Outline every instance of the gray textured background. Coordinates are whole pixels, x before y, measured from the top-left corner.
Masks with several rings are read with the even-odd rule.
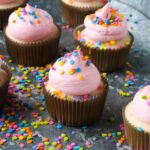
[[[121,137],[117,137],[110,139],[112,140],[107,141],[101,137],[101,133],[111,133],[119,131],[119,125],[122,121],[121,112],[122,106],[132,99],[132,97],[122,97],[116,92],[121,89],[127,92],[133,92],[133,96],[136,90],[137,91],[139,87],[145,85],[150,84],[150,67],[149,63],[150,53],[150,20],[146,17],[150,17],[149,11],[150,7],[148,4],[150,4],[150,0],[120,0],[123,2],[118,2],[114,0],[113,5],[118,7],[122,13],[124,13],[129,20],[129,29],[133,34],[135,38],[134,46],[129,56],[129,61],[133,67],[133,69],[126,67],[119,71],[114,73],[108,74],[109,91],[106,104],[104,113],[102,118],[99,122],[83,131],[82,128],[78,129],[77,128],[63,127],[63,129],[59,131],[54,127],[45,126],[39,127],[36,131],[39,135],[51,137],[50,138],[52,142],[56,137],[62,133],[67,133],[70,139],[69,143],[73,141],[81,146],[85,147],[85,141],[87,140],[91,141],[93,145],[92,150],[117,150],[115,149],[123,150],[127,150],[131,149],[125,144],[119,148],[116,147],[117,140]],[[60,11],[59,4],[59,0],[32,0],[31,4],[38,4],[41,8],[45,9],[52,15],[54,19],[58,24],[62,24]],[[72,34],[65,29],[62,35],[60,45],[60,49],[65,48],[71,50],[74,46],[74,42],[72,38]],[[124,79],[126,70],[130,70],[135,73],[135,85],[127,88],[124,87]],[[10,140],[8,140],[3,148],[3,149],[12,150],[19,149],[18,145]],[[4,41],[1,32],[0,39],[0,54],[7,54]],[[35,94],[35,97],[30,99],[20,95],[20,99],[25,99],[27,103],[35,104],[35,99],[39,102],[39,96]],[[26,110],[25,113],[27,115],[26,120],[30,123],[34,120],[31,114],[30,110]],[[34,141],[33,145],[27,145],[25,149],[32,149],[32,146],[41,141],[41,137],[37,137]],[[41,113],[41,115],[44,118],[48,116],[47,111]],[[109,119],[114,117],[114,122],[109,122]],[[17,76],[18,72],[19,71],[15,71],[13,76]],[[72,135],[72,131],[75,131],[76,134]],[[135,8],[136,8],[142,12],[137,11]],[[130,5],[135,7],[133,9]],[[16,67],[15,63],[12,65]],[[130,4],[126,5],[125,3]],[[141,14],[144,13],[145,15]]]

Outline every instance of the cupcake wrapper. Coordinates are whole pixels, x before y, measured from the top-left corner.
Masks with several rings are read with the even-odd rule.
[[[124,124],[125,128],[125,132],[126,138],[128,145],[132,147],[133,150],[150,150],[150,133],[143,131],[145,130],[141,131],[138,131],[137,128],[128,121],[125,115],[125,107],[124,107],[122,112],[123,116]]]
[[[0,64],[0,68],[8,73],[8,80],[4,85],[0,87],[0,109],[2,107],[6,100],[8,91],[9,84],[12,74],[10,68],[7,64],[6,62],[2,62],[4,63]]]
[[[10,82],[6,82],[1,88],[0,86],[0,109],[2,107],[6,100],[8,91],[9,83]]]
[[[2,29],[7,25],[8,21],[9,15],[19,7],[21,7],[25,6],[26,2],[23,3],[17,6],[12,8],[0,9],[0,29]]]
[[[58,53],[58,49],[59,41],[61,33],[61,29],[58,27],[59,29],[57,34],[55,38],[49,37],[43,40],[34,42],[21,42],[15,41],[8,37],[6,33],[6,29],[4,32],[7,48],[9,54],[13,60],[17,63],[21,65],[28,66],[41,66],[49,63],[55,59],[57,57]]]
[[[99,119],[103,111],[104,106],[106,97],[107,96],[108,86],[105,80],[106,89],[102,95],[92,100],[82,101],[76,101],[62,100],[55,97],[46,91],[45,86],[44,89],[44,94],[46,98],[46,106],[49,113],[52,118],[57,122],[61,123],[65,125],[79,127],[83,125],[88,125],[92,124]]]
[[[77,7],[69,5],[65,3],[61,0],[60,1],[62,12],[62,14],[66,23],[67,24],[71,26],[76,26],[82,23],[83,23],[84,19],[85,19],[86,15],[93,13],[99,8],[101,7],[97,7],[91,8],[92,7],[87,8]],[[101,8],[103,6],[102,4]]]
[[[90,56],[91,61],[92,61],[101,72],[111,72],[120,69],[125,66],[126,62],[127,62],[128,56],[129,53],[134,40],[133,34],[129,33],[132,39],[129,45],[124,47],[117,50],[105,49],[107,50],[101,50],[94,48],[90,48],[86,46],[78,40],[76,39],[77,31],[82,31],[84,29],[84,25],[81,25],[77,27],[74,32],[74,37],[76,45],[79,45],[84,54]]]

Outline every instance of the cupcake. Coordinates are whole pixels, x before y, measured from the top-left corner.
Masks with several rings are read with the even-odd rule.
[[[0,107],[3,105],[6,100],[7,96],[8,88],[12,73],[11,75],[11,72],[10,67],[8,65],[4,60],[0,59]]]
[[[84,22],[83,21],[86,15],[87,15],[94,12],[97,9],[105,5],[107,0],[60,0],[62,12],[62,14],[66,23],[71,26],[75,26],[80,24]]]
[[[136,94],[133,100],[134,101],[129,102],[124,108],[123,111],[123,116],[125,128],[125,133],[127,141],[127,142],[133,149],[134,150],[150,150],[150,142],[149,144],[150,136],[150,85],[148,85],[139,90]]]
[[[12,59],[17,63],[26,66],[41,66],[51,62],[52,61],[57,57],[58,51],[58,46],[61,32],[59,27],[58,26],[54,24],[53,19],[46,11],[36,8],[38,7],[33,7],[28,4],[27,4],[25,8],[20,8],[14,12],[10,15],[8,24],[4,32],[6,41],[7,49]]]
[[[0,29],[1,29],[5,26],[7,25],[9,15],[16,9],[21,6],[25,5],[25,4],[27,0],[0,0]]]
[[[46,106],[48,111],[50,115],[55,121],[66,125],[79,127],[79,126],[92,124],[99,119],[102,113],[104,106],[108,88],[106,80],[102,77],[96,67],[90,61],[87,56],[83,56],[82,51],[78,50],[74,50],[74,51],[67,54],[63,57],[59,58],[50,69],[49,73],[49,77],[48,81],[44,85],[44,94],[46,98]]]
[[[84,53],[85,54],[90,56],[90,58],[100,71],[105,72],[109,72],[114,71],[123,67],[125,64],[127,60],[129,51],[130,51],[133,42],[133,38],[132,34],[128,31],[128,27],[127,22],[124,16],[117,11],[116,9],[112,8],[111,3],[107,3],[103,8],[98,10],[93,14],[86,16],[86,17],[84,21],[84,25],[79,25],[74,31],[74,38],[76,42],[76,44],[80,46]]]

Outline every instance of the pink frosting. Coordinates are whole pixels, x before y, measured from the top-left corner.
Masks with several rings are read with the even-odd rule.
[[[5,4],[9,3],[16,2],[16,0],[0,0],[0,4]]]
[[[101,82],[101,79],[100,74],[96,67],[88,60],[84,59],[82,52],[79,50],[74,50],[73,53],[66,54],[65,56],[57,60],[56,62],[50,70],[49,75],[49,81],[54,88],[58,90],[59,90],[65,94],[70,95],[80,95],[89,94],[94,91],[98,88]],[[69,71],[71,70],[74,69],[75,71],[75,73],[71,75],[70,75]],[[60,67],[60,62],[62,61],[65,63],[61,66]],[[60,71],[64,71],[64,75],[60,74]],[[78,77],[79,75],[83,77],[84,78],[80,79]]]
[[[87,38],[93,42],[99,42],[97,41],[106,42],[113,40],[118,40],[126,36],[128,32],[128,27],[126,19],[123,17],[121,18],[120,14],[115,12],[116,19],[115,22],[118,18],[119,21],[118,22],[122,25],[113,26],[115,25],[110,24],[107,26],[105,26],[101,24],[94,24],[91,19],[90,16],[87,16],[84,21],[85,29],[82,31],[81,36]],[[103,8],[98,10],[94,15],[95,17],[99,17],[101,21],[102,20],[104,21],[107,20],[111,20],[112,15],[114,16],[113,12],[112,11],[111,12],[112,8],[110,4],[111,3],[107,3]]]
[[[133,100],[133,103],[132,104],[134,113],[137,117],[140,120],[146,123],[150,123],[150,85],[146,86],[137,92]]]
[[[23,41],[31,42],[34,41],[39,40],[47,36],[51,33],[52,30],[54,25],[52,17],[45,11],[37,8],[34,8],[28,4],[27,4],[25,8],[20,8],[16,11],[11,14],[9,18],[9,21],[7,29],[9,33],[13,38]]]

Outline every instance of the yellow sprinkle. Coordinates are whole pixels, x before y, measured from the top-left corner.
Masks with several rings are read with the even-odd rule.
[[[64,73],[64,71],[62,70],[60,70],[60,74],[63,75]]]
[[[128,45],[131,43],[128,41],[126,41],[125,44]]]
[[[115,45],[117,43],[113,40],[111,41],[110,42],[111,45]]]
[[[79,80],[83,80],[83,78],[82,74],[78,74],[77,76]]]
[[[80,50],[81,49],[79,45],[76,47],[76,50]]]
[[[67,100],[71,100],[73,98],[71,96],[67,96]]]
[[[59,66],[63,66],[65,62],[64,61],[60,61],[58,62]]]

